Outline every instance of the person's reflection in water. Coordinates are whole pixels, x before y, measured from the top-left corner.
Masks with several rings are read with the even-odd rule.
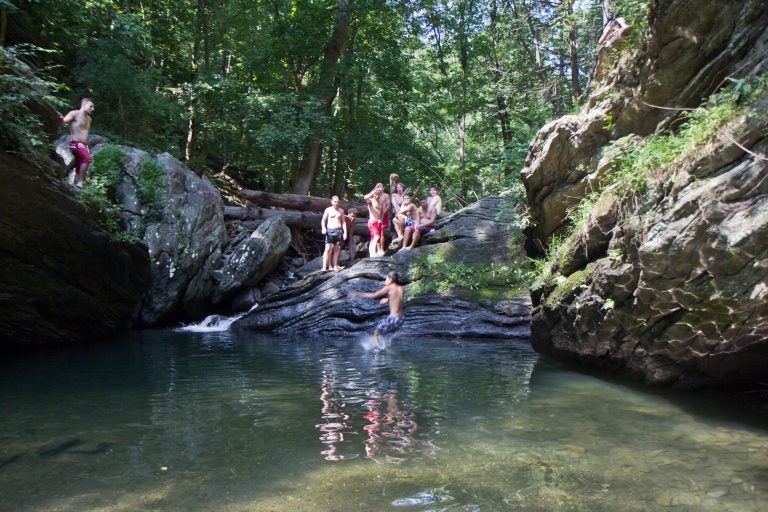
[[[418,429],[413,413],[401,409],[396,389],[387,389],[380,398],[372,398],[366,403],[367,413],[363,418],[368,421],[364,428],[369,435],[364,444],[366,457],[379,462],[383,455],[383,462],[397,463],[404,462],[404,458],[389,453],[404,454],[414,447],[413,435]]]
[[[345,430],[348,426],[347,421],[349,418],[342,410],[345,406],[342,395],[337,391],[333,383],[334,379],[324,372],[320,399],[322,403],[321,411],[324,422],[315,426],[322,432],[319,438],[322,443],[326,445],[326,449],[321,452],[325,459],[331,461],[338,461],[350,458],[354,458],[358,456],[357,454],[345,455],[337,453],[338,449],[337,444],[342,443],[344,439]]]

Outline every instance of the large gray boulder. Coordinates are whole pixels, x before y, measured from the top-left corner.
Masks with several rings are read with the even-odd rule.
[[[202,318],[209,310],[212,296],[217,284],[215,277],[226,238],[223,214],[223,202],[217,189],[205,178],[198,177],[168,153],[153,156],[139,149],[121,146],[124,156],[122,163],[125,174],[117,190],[118,199],[122,203],[130,231],[142,237],[147,245],[151,263],[151,286],[145,298],[141,312],[142,323],[149,325]],[[153,212],[140,199],[141,172],[147,161],[155,161],[165,173],[158,199],[159,211]]]
[[[611,152],[610,143],[628,135],[647,136],[677,119],[682,109],[693,108],[723,84],[725,77],[755,67],[765,53],[765,28],[768,24],[768,11],[763,0],[746,0],[739,2],[724,0],[705,0],[693,3],[687,0],[656,0],[651,2],[649,26],[643,46],[633,51],[628,47],[604,82],[598,84],[581,114],[562,117],[544,126],[532,141],[522,174],[528,197],[529,212],[532,217],[531,239],[544,246],[551,235],[561,233],[566,226],[567,211],[578,203],[584,196],[598,188]]]
[[[465,269],[493,263],[508,268],[524,264],[519,223],[520,214],[510,197],[492,197],[472,205],[441,221],[436,231],[424,236],[422,245],[411,251],[401,252],[389,257],[361,259],[341,272],[315,272],[270,296],[253,311],[237,322],[236,327],[278,333],[289,333],[296,337],[353,337],[372,332],[376,322],[388,315],[388,307],[376,301],[347,297],[350,291],[372,291],[380,289],[389,270],[398,271],[406,282],[405,324],[400,332],[402,336],[441,336],[471,338],[524,339],[529,336],[530,300],[526,293],[510,290],[507,282],[488,280],[491,285],[472,289],[419,292],[429,280],[436,278],[424,272],[431,260]]]
[[[223,304],[245,290],[251,289],[258,285],[265,276],[277,267],[290,245],[291,241],[291,232],[282,217],[274,217],[268,219],[249,235],[241,237],[230,244],[231,251],[225,252],[216,288],[214,292],[212,302],[216,304]]]
[[[149,284],[149,261],[145,247],[141,244],[118,241],[103,231],[78,199],[78,192],[54,176],[58,173],[55,163],[48,170],[43,170],[7,154],[0,154],[0,237],[3,241],[0,247],[0,350],[22,349],[40,345],[56,345],[100,338],[132,324],[136,317],[141,299]]]

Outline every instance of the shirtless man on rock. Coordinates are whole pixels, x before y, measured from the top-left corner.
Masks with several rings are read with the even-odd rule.
[[[75,164],[75,178],[74,185],[79,188],[83,187],[85,178],[92,159],[87,145],[88,137],[92,122],[92,114],[95,108],[93,102],[88,98],[82,98],[80,109],[71,111],[64,116],[59,115],[62,125],[69,125],[70,129],[70,140],[68,146],[74,156]]]

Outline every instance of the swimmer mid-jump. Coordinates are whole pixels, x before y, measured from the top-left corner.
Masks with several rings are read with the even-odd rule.
[[[399,275],[394,271],[390,271],[387,275],[384,287],[375,292],[364,292],[350,291],[349,297],[359,297],[373,299],[381,299],[381,304],[388,303],[390,313],[388,317],[378,322],[376,325],[373,335],[374,348],[384,348],[380,342],[380,335],[392,333],[398,330],[404,324],[403,309],[403,302],[404,296],[403,289],[400,283]]]

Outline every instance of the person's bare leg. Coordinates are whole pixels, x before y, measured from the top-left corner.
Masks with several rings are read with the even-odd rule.
[[[331,269],[331,251],[333,250],[333,246],[329,244],[326,244],[324,253],[323,254],[323,262],[321,272],[325,272]]]
[[[402,216],[398,214],[394,217],[393,222],[397,236],[395,240],[391,241],[394,242],[400,240],[403,238],[404,221],[402,220]]]
[[[75,185],[80,188],[83,188],[84,184],[85,176],[86,176],[89,165],[87,162],[78,168],[76,174]]]
[[[339,266],[339,259],[341,250],[341,246],[342,245],[338,244],[334,246],[333,253],[333,270],[335,271],[339,271],[343,269],[343,267]]]
[[[407,250],[408,248],[409,241],[411,237],[411,231],[408,227],[404,227],[404,237],[402,243],[402,245],[400,251]]]
[[[417,247],[420,237],[420,233],[418,229],[416,229],[413,234],[412,241],[410,245],[410,249]]]

